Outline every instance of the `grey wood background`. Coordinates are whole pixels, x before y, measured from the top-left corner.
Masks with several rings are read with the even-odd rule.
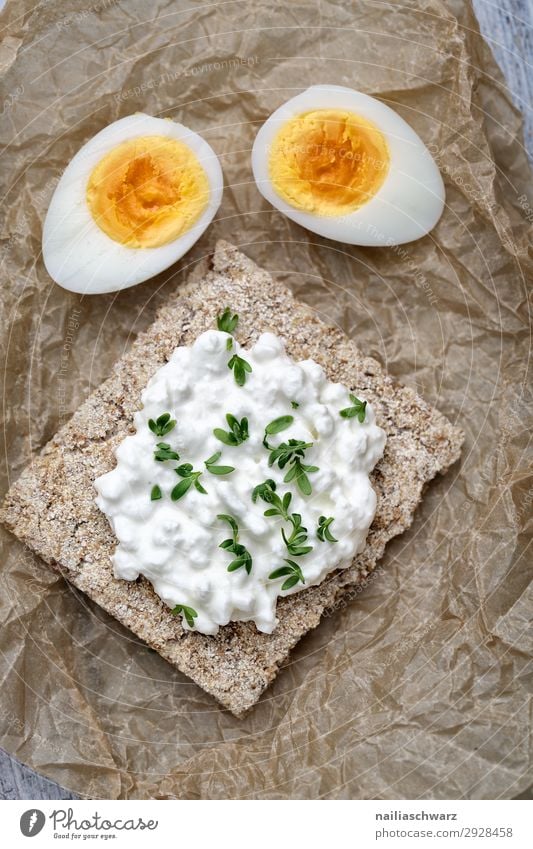
[[[523,113],[525,125],[525,145],[533,162],[533,0],[473,0],[482,33],[489,44],[505,76],[509,91],[516,105]],[[22,764],[0,748],[0,799],[57,800],[79,798],[75,794],[48,780]],[[518,797],[522,799],[533,799],[532,789]]]

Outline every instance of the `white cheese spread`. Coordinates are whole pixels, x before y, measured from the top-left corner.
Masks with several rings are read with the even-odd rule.
[[[136,433],[124,439],[116,450],[117,467],[95,481],[97,505],[106,515],[119,542],[112,558],[116,577],[130,581],[145,575],[165,604],[181,615],[184,627],[212,635],[230,621],[254,621],[259,630],[270,634],[276,627],[276,598],[319,584],[334,569],[347,567],[363,546],[376,509],[376,497],[368,477],[384,450],[385,432],[376,425],[372,407],[340,416],[340,411],[353,407],[355,399],[344,386],[328,381],[322,368],[312,359],[296,363],[286,355],[282,339],[265,332],[251,348],[245,350],[225,332],[211,330],[201,335],[191,347],[177,347],[168,362],[155,373],[142,395],[143,408],[134,417]],[[237,368],[228,368],[228,362],[236,353],[251,367],[242,386],[236,381]],[[272,433],[265,435],[265,426],[280,418]],[[299,444],[291,448],[288,440],[298,440],[305,446],[298,455]],[[280,569],[284,572],[280,577],[269,577]]]

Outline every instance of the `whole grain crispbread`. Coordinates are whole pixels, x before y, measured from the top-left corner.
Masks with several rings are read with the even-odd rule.
[[[76,586],[239,717],[255,704],[299,638],[319,623],[321,616],[374,569],[387,541],[410,526],[424,487],[438,472],[443,472],[459,457],[463,434],[411,390],[394,383],[375,360],[365,357],[341,331],[323,323],[284,286],[273,282],[269,274],[228,243],[218,242],[211,267],[202,281],[188,284],[161,309],[151,327],[137,338],[130,351],[116,363],[112,376],[96,390],[34,460],[8,492],[0,516],[9,529]],[[288,354],[297,360],[311,358],[322,365],[330,379],[361,393],[374,407],[377,423],[387,431],[386,452],[371,477],[378,496],[378,507],[365,548],[348,569],[333,573],[322,584],[278,601],[279,624],[272,636],[258,632],[253,623],[231,623],[213,637],[184,631],[178,618],[172,615],[144,578],[132,583],[114,578],[110,557],[117,543],[106,518],[95,505],[94,479],[115,466],[113,450],[133,428],[133,414],[140,406],[140,395],[151,375],[169,358],[175,346],[191,344],[198,335],[215,324],[216,315],[227,304],[240,315],[237,337],[245,346],[270,329],[285,339]]]

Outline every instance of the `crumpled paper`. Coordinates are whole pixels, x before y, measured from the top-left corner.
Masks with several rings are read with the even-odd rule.
[[[302,641],[273,686],[244,721],[233,717],[3,532],[0,662],[2,745],[24,762],[76,792],[92,798],[510,798],[530,784],[527,663],[532,649],[529,539],[533,490],[526,460],[530,428],[526,414],[531,262],[527,253],[528,221],[532,219],[533,192],[521,138],[521,123],[489,51],[480,36],[469,2],[296,2],[284,5],[254,0],[213,5],[115,0],[35,3],[8,2],[0,63],[3,73],[2,157],[7,186],[0,229],[4,312],[1,337],[5,399],[2,485],[4,490],[109,370],[156,310],[222,236],[237,244],[326,319],[340,325],[360,346],[467,431],[462,461],[429,488],[410,531],[390,545],[368,588]],[[214,223],[182,262],[152,281],[115,295],[82,297],[65,292],[48,279],[40,254],[42,221],[59,175],[80,146],[107,123],[137,110],[178,119],[204,135],[221,158],[226,180],[223,204]],[[391,249],[358,248],[330,242],[304,230],[268,206],[254,186],[249,152],[258,126],[278,105],[309,85],[324,82],[347,85],[378,96],[408,120],[432,150],[446,181],[447,209],[436,230],[422,241]]]

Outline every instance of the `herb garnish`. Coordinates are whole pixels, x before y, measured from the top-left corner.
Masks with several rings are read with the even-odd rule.
[[[353,405],[340,411],[340,416],[344,418],[350,418],[357,417],[360,423],[364,423],[365,419],[367,402],[359,399],[354,395],[350,393],[349,397]]]
[[[176,473],[183,478],[171,491],[171,500],[176,501],[183,497],[193,485],[201,494],[208,494],[204,487],[200,484],[199,479],[203,472],[194,472],[191,464],[183,464],[175,469]]]
[[[176,424],[176,420],[171,419],[170,413],[163,413],[154,421],[153,419],[149,419],[148,424],[149,428],[156,436],[163,437],[173,429]]]
[[[242,567],[244,567],[248,575],[251,573],[253,563],[251,555],[244,545],[238,543],[239,534],[239,530],[237,522],[233,516],[226,514],[218,514],[217,518],[228,523],[232,531],[232,538],[224,540],[219,547],[236,555],[235,559],[231,561],[227,568],[228,573],[236,571]]]
[[[289,553],[293,556],[302,556],[312,551],[313,546],[304,545],[307,540],[307,528],[302,525],[302,518],[300,514],[292,513],[289,517],[292,527],[291,535],[288,539],[283,528],[281,532]]]
[[[279,516],[284,520],[290,522],[292,530],[288,538],[283,527],[281,532],[284,541],[290,554],[294,556],[301,556],[308,553],[312,550],[312,546],[303,545],[307,540],[307,530],[302,524],[302,518],[300,514],[288,512],[293,495],[289,491],[281,498],[276,492],[276,485],[274,481],[269,479],[255,487],[252,492],[252,501],[256,502],[258,496],[268,504],[273,505],[264,512],[265,517]]]
[[[264,501],[268,503],[275,503],[277,499],[281,505],[281,499],[275,494],[276,486],[275,480],[269,479],[253,488],[251,497],[253,502],[256,503],[258,496]],[[291,497],[291,493],[286,493],[289,498],[289,504]]]
[[[294,417],[290,415],[286,415],[277,418],[269,423],[265,428],[265,432],[263,440],[263,445],[269,450],[273,449],[268,443],[267,437],[281,432],[289,427],[294,421]]]
[[[213,432],[216,438],[227,445],[236,446],[247,440],[249,436],[248,425],[248,420],[245,416],[240,422],[229,412],[226,416],[226,420],[230,428],[229,433],[219,428],[215,428]]]
[[[243,358],[234,353],[228,362],[228,368],[233,370],[235,381],[239,386],[244,386],[246,379],[246,374],[252,372],[252,366]],[[217,326],[220,331],[225,332],[232,335],[238,323],[239,318],[238,314],[233,314],[230,308],[226,307],[221,315],[217,317]],[[231,352],[233,345],[233,339],[228,339],[226,343],[226,349]]]
[[[323,542],[327,540],[328,541],[333,543],[339,541],[335,538],[334,538],[330,530],[330,527],[334,520],[334,517],[330,517],[320,516],[316,533],[319,540]]]
[[[151,491],[151,501],[155,501],[161,499],[162,497],[162,492],[159,486],[158,485],[154,485]]]
[[[273,506],[265,511],[264,515],[269,517],[274,516],[279,516],[288,522],[289,518],[288,511],[292,497],[290,492],[285,493],[282,500],[276,492],[276,484],[273,480],[269,479],[254,488],[252,492],[252,500],[255,504],[258,496],[267,503]]]
[[[194,619],[197,618],[198,614],[193,608],[186,606],[182,604],[178,604],[172,609],[171,613],[175,615],[182,613],[189,627],[192,628],[194,627]]]
[[[239,386],[244,386],[246,379],[246,373],[252,372],[252,367],[246,360],[236,354],[234,354],[228,362],[228,368],[233,370],[235,381]]]
[[[289,590],[299,582],[305,585],[305,580],[301,569],[298,564],[291,560],[285,558],[285,562],[289,565],[280,567],[272,572],[268,577],[272,580],[283,577],[288,576],[282,585],[281,590]]]
[[[293,409],[297,409],[300,406],[299,403],[293,400],[291,402],[291,406]]]
[[[215,465],[221,456],[222,451],[218,451],[205,461],[204,461],[206,468],[211,474],[218,475],[225,475],[229,474],[234,471],[236,467],[220,465]]]
[[[226,307],[223,313],[217,317],[217,324],[218,330],[231,334],[233,333],[238,323],[239,318],[238,314],[232,314],[230,308]]]
[[[282,443],[276,448],[271,451],[269,459],[269,467],[276,462],[281,470],[290,464],[290,468],[284,478],[284,482],[288,483],[294,479],[300,491],[304,495],[310,495],[312,491],[312,487],[307,474],[318,471],[318,467],[302,463],[306,449],[312,447],[313,443],[306,443],[301,440],[289,439],[288,443]]]
[[[154,458],[156,461],[163,462],[167,460],[174,460],[179,461],[180,458],[178,453],[174,451],[168,443],[161,442],[157,444],[157,449],[154,453]]]

